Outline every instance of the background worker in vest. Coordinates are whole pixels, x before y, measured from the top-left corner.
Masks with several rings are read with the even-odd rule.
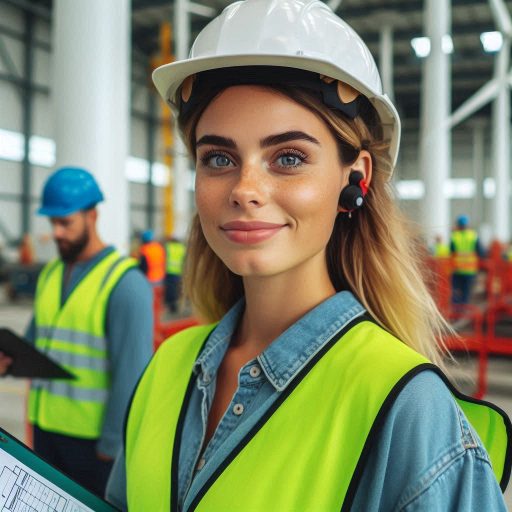
[[[161,286],[164,284],[166,260],[165,250],[162,245],[154,239],[154,233],[150,230],[146,230],[141,235],[141,245],[139,249],[139,266],[141,270],[146,276],[150,283],[154,286]]]
[[[482,258],[486,255],[480,244],[477,233],[469,227],[469,217],[466,215],[460,215],[457,219],[457,224],[451,236],[450,249],[453,259],[452,286],[452,303],[457,306],[470,303],[471,293],[479,267],[479,257]]]
[[[443,237],[440,235],[436,235],[434,241],[434,245],[432,251],[432,255],[436,258],[450,258],[450,249],[448,245],[443,241]]]
[[[189,59],[162,66],[152,74],[160,94],[173,108],[196,168],[195,196],[198,215],[192,220],[183,288],[197,315],[211,323],[186,329],[161,345],[138,384],[127,418],[125,450],[116,461],[107,489],[107,498],[122,509],[133,511],[368,511],[393,512],[400,510],[472,512],[507,510],[487,455],[439,371],[427,361],[440,361],[436,340],[446,325],[430,296],[421,272],[422,255],[389,191],[390,174],[397,157],[400,125],[396,110],[381,88],[378,70],[363,40],[321,0],[247,0],[230,5],[197,36]],[[506,415],[495,410],[496,477],[508,481]],[[469,406],[484,421],[491,409],[472,402]]]
[[[32,380],[27,416],[34,427],[34,451],[91,490],[102,496],[114,456],[121,445],[123,421],[126,407],[135,384],[151,356],[153,327],[151,291],[146,279],[136,267],[136,261],[121,256],[114,247],[106,245],[99,236],[96,226],[98,215],[96,205],[103,200],[103,195],[91,173],[81,168],[61,168],[49,177],[44,187],[40,214],[49,217],[59,257],[46,265],[39,277],[34,308],[34,316],[26,335],[37,347],[76,375],[76,380]]]
[[[181,287],[181,278],[183,270],[183,265],[186,249],[185,245],[179,240],[173,237],[165,243],[166,259],[165,292],[165,301],[171,312],[176,312],[178,309],[178,303]]]

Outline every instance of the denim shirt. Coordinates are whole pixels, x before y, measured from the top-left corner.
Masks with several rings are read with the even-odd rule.
[[[506,510],[501,492],[492,472],[487,454],[445,385],[435,373],[427,371],[419,374],[406,385],[391,408],[366,465],[351,509],[368,512],[387,511],[440,510],[459,511]],[[243,366],[239,374],[237,390],[208,445],[202,448],[209,412],[215,392],[216,375],[244,308],[243,300],[230,310],[211,334],[193,369],[197,377],[186,414],[179,457],[178,486],[179,510],[186,510],[209,477],[244,436],[269,408],[291,381],[332,336],[352,320],[366,311],[350,292],[340,292],[310,311],[277,338],[263,353]],[[124,454],[120,453],[107,487],[107,500],[126,511],[126,479]],[[240,496],[240,510],[244,510],[244,497]]]

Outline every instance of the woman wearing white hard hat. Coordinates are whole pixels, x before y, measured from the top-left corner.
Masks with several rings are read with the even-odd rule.
[[[497,407],[468,399],[457,392],[434,363],[440,362],[435,342],[446,326],[425,288],[413,242],[393,201],[389,182],[398,151],[400,128],[397,112],[382,90],[375,63],[363,41],[319,0],[247,0],[230,6],[200,33],[187,60],[163,66],[154,72],[155,85],[176,114],[196,168],[196,200],[198,212],[191,230],[185,276],[185,292],[206,324],[179,333],[160,348],[138,385],[127,417],[125,450],[118,460],[110,481],[108,498],[120,507],[135,511],[313,511],[506,510],[500,489],[506,486],[510,474],[509,419]]]

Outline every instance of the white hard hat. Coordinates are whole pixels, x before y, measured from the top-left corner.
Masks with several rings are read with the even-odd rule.
[[[400,138],[400,120],[394,105],[383,91],[378,69],[368,47],[349,25],[332,12],[330,8],[320,0],[245,0],[231,4],[204,28],[195,40],[188,59],[161,66],[154,71],[153,80],[158,91],[164,100],[176,111],[177,107],[176,91],[186,78],[202,71],[238,66],[275,66],[293,68],[313,72],[345,82],[364,95],[372,104],[379,115],[385,137],[390,143],[389,154],[393,167],[396,162]]]

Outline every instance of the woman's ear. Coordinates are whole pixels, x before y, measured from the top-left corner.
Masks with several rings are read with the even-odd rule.
[[[341,191],[338,203],[338,212],[348,212],[350,217],[352,211],[362,206],[370,184],[372,176],[372,161],[370,153],[366,150],[361,150],[356,160],[348,168],[344,168],[348,171],[346,178],[348,182]]]
[[[350,166],[350,171],[358,171],[362,173],[367,187],[369,188],[372,177],[372,159],[370,153],[366,150],[362,149],[357,158]]]

